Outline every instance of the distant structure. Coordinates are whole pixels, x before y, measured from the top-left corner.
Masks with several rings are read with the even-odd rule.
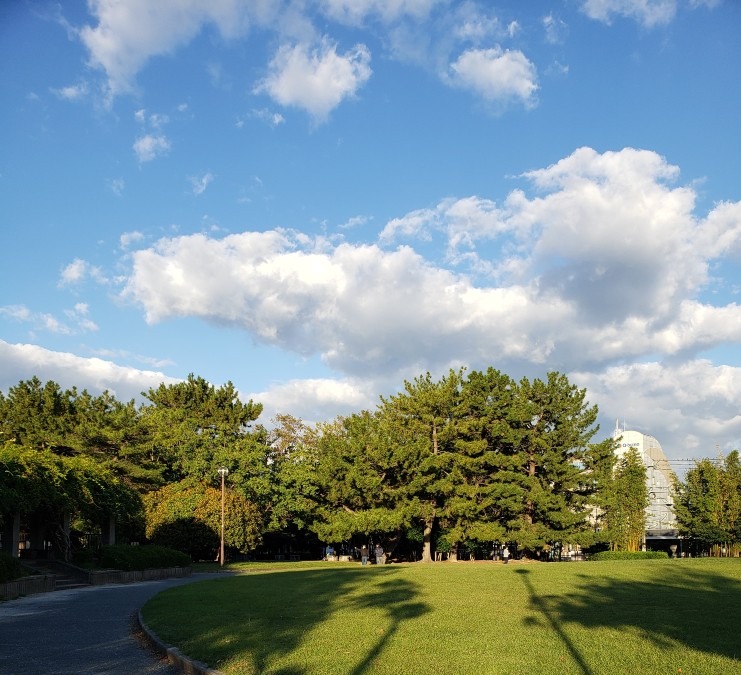
[[[646,479],[650,502],[646,510],[645,548],[649,550],[663,550],[670,551],[670,546],[675,545],[681,550],[675,515],[673,511],[672,488],[675,478],[669,462],[656,438],[636,431],[621,429],[617,420],[613,438],[616,442],[615,454],[621,459],[630,449],[636,449],[646,468]]]

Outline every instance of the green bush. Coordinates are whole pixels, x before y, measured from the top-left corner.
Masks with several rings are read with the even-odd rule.
[[[190,558],[187,554],[164,547],[153,545],[140,546],[117,545],[103,547],[101,558],[101,567],[126,571],[171,567],[184,567],[190,565]]]
[[[24,576],[28,576],[30,573],[18,560],[7,553],[0,552],[0,583],[4,583]]]
[[[597,561],[630,560],[665,559],[669,557],[667,553],[662,551],[640,551],[636,552],[620,551],[602,551],[591,555],[588,560]]]

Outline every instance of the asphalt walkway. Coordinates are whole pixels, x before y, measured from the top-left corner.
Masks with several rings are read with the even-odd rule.
[[[197,574],[186,578],[81,588],[34,595],[0,603],[0,672],[4,675],[139,675],[177,675],[181,672],[145,645],[135,635],[135,613],[148,599],[167,588],[206,579],[214,576]]]

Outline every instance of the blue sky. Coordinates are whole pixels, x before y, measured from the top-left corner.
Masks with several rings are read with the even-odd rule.
[[[657,437],[671,459],[711,456],[741,445],[741,266],[741,3],[730,0],[578,0],[518,2],[423,0],[167,0],[9,1],[0,7],[0,220],[3,244],[0,289],[0,391],[33,376],[97,393],[107,388],[125,401],[162,381],[173,382],[193,372],[218,385],[231,380],[243,396],[264,403],[264,424],[278,411],[316,422],[368,407],[420,373],[493,366],[517,378],[564,371],[600,408],[603,438],[619,423]]]

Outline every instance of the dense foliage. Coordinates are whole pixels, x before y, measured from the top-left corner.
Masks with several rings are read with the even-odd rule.
[[[270,430],[257,423],[262,405],[241,401],[231,382],[217,388],[193,374],[181,383],[149,389],[142,404],[119,402],[109,391],[97,396],[31,378],[0,394],[0,520],[19,512],[43,519],[53,528],[58,547],[68,557],[75,534],[101,533],[111,515],[117,521],[117,533],[135,541],[152,541],[182,550],[199,559],[215,556],[220,528],[219,467],[229,469],[225,498],[225,539],[228,550],[250,553],[264,541],[306,542],[313,537],[332,544],[380,541],[389,554],[400,545],[430,561],[435,549],[451,552],[491,550],[491,543],[508,543],[520,552],[538,552],[569,543],[589,545],[602,540],[621,550],[636,549],[645,523],[645,467],[631,454],[615,467],[613,439],[595,442],[597,409],[563,374],[551,373],[544,379],[516,381],[492,367],[483,372],[452,371],[437,381],[429,373],[406,382],[398,394],[381,399],[375,410],[363,411],[310,427],[289,415],[278,415]],[[702,461],[677,488],[676,508],[683,533],[708,547],[738,547],[741,504],[738,453],[731,454],[722,469]],[[600,513],[606,528],[595,527],[594,513]]]
[[[733,451],[724,460],[722,464],[716,463],[704,458],[688,471],[684,481],[678,482],[675,488],[674,506],[681,533],[691,539],[703,550],[708,550],[714,555],[733,554],[741,553],[741,462],[738,451]]]
[[[195,560],[214,560],[220,544],[220,509],[221,491],[197,481],[180,481],[145,496],[146,524],[146,537],[154,543],[186,552]],[[238,493],[230,490],[225,496],[225,520],[224,535],[225,545],[241,552],[253,551],[261,541],[261,514],[257,508]]]
[[[614,551],[604,551],[592,554],[588,559],[592,561],[605,561],[628,560],[664,559],[666,559],[670,556],[664,551],[638,551],[616,550]]]
[[[423,530],[423,560],[430,560],[433,537],[454,551],[460,547],[495,541],[516,543],[519,549],[537,551],[555,542],[570,541],[589,530],[588,519],[591,501],[599,487],[597,469],[612,457],[612,440],[592,445],[597,409],[585,403],[585,391],[570,385],[564,375],[550,374],[546,381],[522,379],[519,383],[492,368],[484,373],[453,371],[436,383],[429,374],[406,383],[403,392],[382,401],[377,411],[357,414],[322,427],[317,444],[318,468],[315,475],[324,503],[319,506],[315,530],[328,541],[343,541],[354,535],[381,534],[390,549],[413,527]]]
[[[7,553],[0,552],[0,583],[5,583],[20,578],[29,574],[28,570],[14,557]]]
[[[147,569],[174,567],[187,567],[191,562],[188,555],[180,551],[160,546],[153,545],[139,546],[116,545],[103,547],[100,560],[100,567],[125,571],[139,571]]]
[[[646,508],[649,504],[649,496],[646,481],[646,468],[636,449],[632,448],[618,460],[610,477],[605,480],[600,502],[603,512],[603,520],[607,526],[606,535],[610,542],[612,551],[629,552],[640,552],[645,532],[646,522]]]
[[[45,536],[54,540],[63,557],[69,560],[71,553],[69,522],[74,519],[79,530],[85,531],[106,526],[110,518],[114,517],[122,530],[137,531],[142,525],[142,512],[140,496],[108,470],[89,457],[81,456],[66,457],[57,455],[49,450],[33,450],[7,442],[0,450],[0,518],[16,512],[33,514],[45,523]]]

